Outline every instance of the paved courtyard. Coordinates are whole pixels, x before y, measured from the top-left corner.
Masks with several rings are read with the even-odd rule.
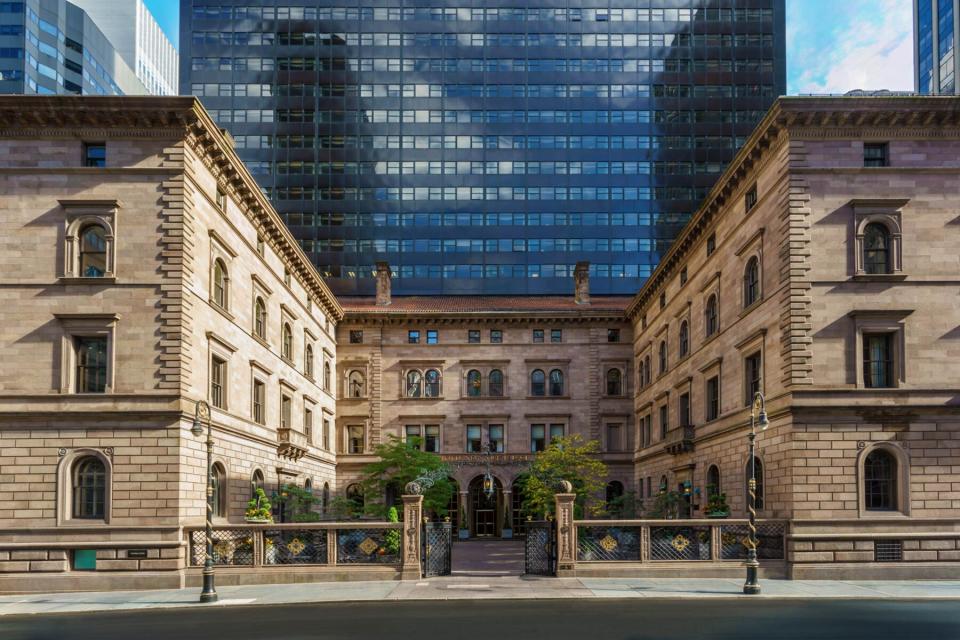
[[[452,551],[452,576],[502,576],[513,575],[518,576],[524,574],[524,543],[519,540],[472,540],[454,543]]]

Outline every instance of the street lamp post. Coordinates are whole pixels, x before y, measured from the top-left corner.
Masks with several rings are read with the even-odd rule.
[[[755,451],[756,427],[759,426],[762,432],[769,424],[765,408],[764,396],[759,391],[755,393],[751,409],[751,429],[749,435],[749,452],[750,478],[748,482],[749,504],[749,531],[747,547],[746,574],[746,579],[743,589],[743,594],[759,594],[761,590],[757,577],[759,565],[757,557],[757,548],[758,544],[756,524],[756,484]]]
[[[213,479],[212,454],[213,444],[211,411],[208,402],[201,400],[196,402],[195,415],[191,431],[194,436],[199,437],[203,434],[203,421],[206,420],[207,432],[206,446],[207,450],[206,481],[206,549],[203,573],[203,585],[200,599],[201,603],[217,602],[218,598],[214,583],[212,521],[214,507],[213,498]]]

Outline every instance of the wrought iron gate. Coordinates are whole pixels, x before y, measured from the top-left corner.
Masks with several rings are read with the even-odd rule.
[[[452,529],[451,522],[425,522],[422,538],[422,572],[424,577],[451,575]]]
[[[525,549],[525,573],[531,575],[553,576],[556,572],[556,555],[557,545],[555,521],[529,521],[524,524],[526,528]]]

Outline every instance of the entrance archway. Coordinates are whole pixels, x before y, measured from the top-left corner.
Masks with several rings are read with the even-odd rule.
[[[471,511],[471,537],[499,537],[501,533],[502,523],[501,519],[503,494],[501,483],[497,478],[493,477],[493,492],[488,495],[484,490],[484,476],[477,476],[470,483],[468,491],[469,499],[469,507]]]

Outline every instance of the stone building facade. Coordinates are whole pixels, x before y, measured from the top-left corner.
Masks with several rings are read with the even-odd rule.
[[[960,413],[958,409],[960,336],[960,229],[956,213],[958,128],[956,100],[912,98],[784,98],[774,106],[626,312],[632,323],[637,436],[636,485],[646,498],[668,489],[686,496],[680,508],[703,518],[710,492],[725,492],[733,515],[746,516],[747,436],[755,391],[764,394],[771,426],[757,437],[758,516],[790,519],[788,558],[793,577],[860,576],[960,576],[958,539],[960,508]]]
[[[184,528],[204,524],[206,441],[191,434],[197,400],[210,404],[215,444],[215,523],[240,523],[254,483],[270,492],[280,484],[311,485],[326,494],[335,490],[335,453],[332,446],[335,400],[329,380],[335,367],[335,327],[343,312],[231,148],[231,144],[193,98],[6,97],[0,98],[0,241],[5,258],[0,284],[0,348],[5,362],[0,377],[0,591],[182,586],[185,574]]]

